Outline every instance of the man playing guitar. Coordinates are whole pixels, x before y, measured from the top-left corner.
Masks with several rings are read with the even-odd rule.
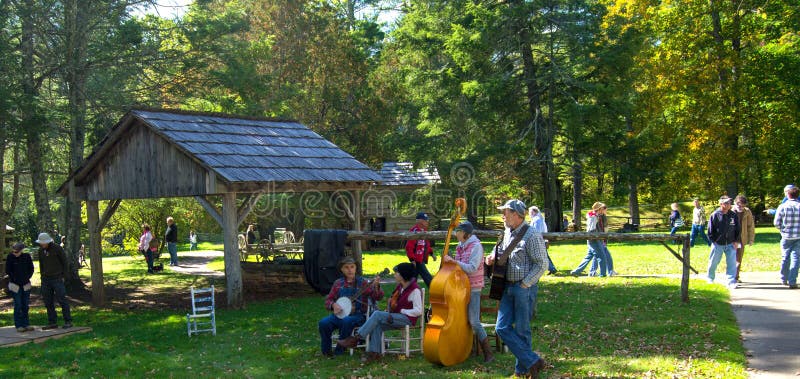
[[[332,357],[343,353],[344,349],[338,345],[333,352],[331,337],[334,330],[339,329],[339,339],[343,340],[351,335],[354,328],[360,326],[365,322],[367,309],[370,300],[377,302],[385,296],[377,277],[374,281],[370,282],[363,278],[355,275],[357,270],[355,260],[351,257],[345,257],[340,261],[338,266],[344,277],[336,280],[326,298],[325,307],[331,314],[319,321],[318,325],[321,341],[321,350],[324,356]],[[344,308],[340,305],[342,297],[349,300],[344,302],[351,306],[349,310]]]

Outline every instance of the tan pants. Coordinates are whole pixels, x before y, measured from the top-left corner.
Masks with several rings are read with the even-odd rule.
[[[739,282],[739,277],[742,260],[744,252],[744,247],[746,246],[742,243],[740,248],[736,249],[736,263],[737,261],[736,270],[736,281]]]

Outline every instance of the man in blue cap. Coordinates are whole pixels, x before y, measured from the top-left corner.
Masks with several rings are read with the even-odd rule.
[[[422,278],[428,288],[430,288],[432,277],[426,266],[429,255],[435,261],[436,259],[430,241],[421,239],[419,240],[408,240],[405,247],[407,256],[411,262],[415,264],[417,272]],[[418,233],[427,231],[429,226],[429,216],[424,212],[419,212],[416,217],[416,223],[409,231],[413,233]]]
[[[504,234],[486,260],[486,265],[494,265],[495,261],[506,261],[506,285],[500,301],[497,320],[496,332],[516,358],[515,374],[519,376],[537,378],[545,366],[544,360],[532,350],[532,336],[530,322],[533,299],[531,292],[547,268],[547,254],[544,241],[541,234],[534,231],[525,221],[527,210],[525,205],[521,200],[512,199],[497,209],[502,211],[505,228]],[[506,250],[510,250],[507,257],[503,257]]]

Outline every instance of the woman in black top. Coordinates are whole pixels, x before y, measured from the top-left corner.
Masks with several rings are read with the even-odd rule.
[[[12,253],[7,256],[6,265],[6,273],[9,277],[9,289],[12,295],[14,303],[14,318],[15,326],[18,332],[25,332],[35,330],[30,326],[29,319],[29,304],[31,288],[30,278],[32,277],[34,271],[34,267],[31,256],[23,252],[25,246],[21,243],[17,243],[12,248]]]

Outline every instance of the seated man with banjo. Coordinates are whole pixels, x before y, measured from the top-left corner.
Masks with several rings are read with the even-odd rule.
[[[334,330],[339,329],[339,339],[341,340],[351,336],[353,329],[365,323],[367,310],[370,299],[375,302],[383,298],[384,294],[380,286],[379,277],[371,282],[355,274],[357,270],[355,260],[351,257],[343,257],[338,265],[344,277],[336,280],[326,298],[325,307],[333,313],[319,321],[318,325],[321,339],[321,350],[324,355],[330,357],[341,354],[345,351],[341,346],[337,346],[335,350],[331,352],[332,344],[331,337]]]

